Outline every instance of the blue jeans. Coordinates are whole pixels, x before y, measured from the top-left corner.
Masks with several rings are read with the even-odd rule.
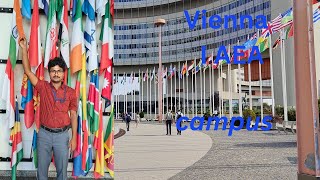
[[[68,163],[69,145],[69,137],[68,130],[65,131],[60,133],[53,133],[41,128],[40,127],[39,132],[37,138],[37,146],[38,160],[37,179],[40,180],[47,180],[48,178],[48,172],[49,166],[51,162],[52,157],[52,153],[53,151],[54,158],[54,162],[56,167],[57,175],[57,180],[67,180],[67,167]]]

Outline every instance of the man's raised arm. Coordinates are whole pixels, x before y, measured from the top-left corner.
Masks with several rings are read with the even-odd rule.
[[[22,38],[19,42],[19,44],[22,49],[22,62],[25,74],[27,75],[30,80],[32,85],[35,86],[37,84],[38,80],[38,79],[35,74],[31,71],[31,69],[28,57],[27,46],[27,40],[24,38]]]

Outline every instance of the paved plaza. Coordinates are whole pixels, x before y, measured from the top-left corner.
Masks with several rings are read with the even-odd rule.
[[[227,180],[241,179],[245,180],[252,179],[252,180],[297,179],[297,158],[296,135],[292,134],[279,133],[276,131],[270,131],[266,132],[262,131],[249,132],[245,129],[233,133],[232,137],[228,136],[228,131],[222,131],[221,128],[217,131],[208,131],[196,132],[189,130],[182,132],[182,136],[177,136],[175,127],[172,131],[172,136],[165,136],[165,125],[158,122],[145,122],[140,124],[135,129],[135,123],[131,123],[130,131],[123,136],[115,140],[115,179],[145,180],[160,180],[164,179],[177,180],[187,180],[191,179],[208,180]],[[125,124],[118,121],[115,126],[125,130]]]

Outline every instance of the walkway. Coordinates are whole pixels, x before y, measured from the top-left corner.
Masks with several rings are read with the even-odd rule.
[[[115,140],[115,179],[128,180],[165,180],[173,176],[193,164],[204,156],[211,147],[212,143],[211,138],[206,134],[199,132],[187,131],[182,133],[182,136],[177,136],[175,127],[173,126],[171,137],[166,135],[165,125],[160,125],[157,121],[156,124],[139,124],[137,128],[135,127],[135,123],[131,123],[130,131],[123,136]],[[116,122],[115,126],[125,129],[125,124]]]

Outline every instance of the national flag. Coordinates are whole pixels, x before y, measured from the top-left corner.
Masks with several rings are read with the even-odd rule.
[[[320,9],[318,8],[317,7],[313,13],[313,23],[315,23],[320,20]]]
[[[18,52],[18,43],[19,37],[23,38],[25,37],[22,24],[22,18],[20,8],[19,0],[14,0],[14,6],[12,19],[11,26],[11,31],[9,49],[9,53],[4,76],[4,81],[2,85],[3,89],[2,90],[2,94],[1,98],[5,101],[6,101],[6,115],[4,119],[4,120],[8,121],[9,127],[11,129],[14,125],[15,118],[14,115],[15,104],[14,85],[14,69],[16,65],[17,56]]]
[[[102,101],[100,101],[99,116],[99,128],[97,132],[95,134],[93,146],[95,147],[96,151],[96,160],[94,170],[94,176],[95,178],[99,178],[104,177],[104,167],[105,162],[104,157],[104,149],[103,124],[102,104]]]
[[[112,105],[112,109],[110,115],[104,139],[104,148],[105,162],[106,168],[108,171],[111,177],[114,178],[114,108]]]
[[[41,47],[40,30],[39,15],[38,2],[39,1],[35,0],[34,3],[33,13],[31,23],[31,29],[29,47],[29,63],[34,73],[35,71],[41,63],[42,61]]]
[[[26,19],[30,20],[31,18],[31,5],[30,0],[22,0],[22,14]]]
[[[40,127],[40,96],[39,92],[35,89],[34,90],[33,96],[34,104],[34,108],[35,112],[34,121],[36,124],[36,128],[39,129]],[[38,68],[36,72],[36,76],[37,76],[39,80],[44,80],[44,66],[43,61],[38,67]]]
[[[48,17],[49,9],[49,0],[39,0],[39,7],[44,10],[45,13]]]
[[[102,16],[106,15],[105,14],[106,2],[107,4],[108,0],[96,0],[96,6],[97,20],[97,24],[100,24],[102,20]]]
[[[33,160],[32,158],[35,168],[38,168],[38,163],[37,148],[37,132],[38,131],[34,130],[32,142],[32,148],[33,156]]]
[[[87,70],[90,72],[96,69],[98,69],[97,43],[96,38],[96,34],[95,15],[95,0],[85,0],[82,7],[83,11],[87,16],[86,17],[85,29],[84,34],[84,40],[86,52],[87,64]]]
[[[112,87],[112,83],[113,79],[112,74],[112,64],[111,60],[108,60],[109,62],[107,69],[105,71],[104,77],[103,86],[101,94],[101,97],[105,99],[107,104],[111,104]]]
[[[144,77],[143,81],[146,81],[148,78],[148,69],[147,69],[144,75]]]
[[[291,37],[293,37],[294,33],[293,35],[294,31],[293,33],[293,24],[291,24],[285,31],[285,39],[287,39]]]
[[[273,30],[272,23],[271,25],[268,21],[267,28],[266,29],[262,29],[262,32],[260,36],[261,37],[265,38],[272,34],[272,28]]]
[[[28,78],[26,74],[24,74],[23,77],[21,89],[21,93],[22,97],[21,102],[21,106],[24,111],[24,119],[26,128],[30,128],[33,125],[34,121],[34,108],[33,91],[33,87],[30,80]]]
[[[281,29],[291,24],[292,24],[293,20],[293,12],[291,7],[290,9],[289,9],[285,12],[282,14],[281,27]]]
[[[86,83],[86,63],[85,56],[83,53],[82,58],[81,78],[80,87],[80,94],[82,102],[82,125],[83,137],[82,156],[82,170],[84,171],[85,175],[88,173],[92,166],[92,152],[91,141],[90,137],[89,126],[87,118],[87,102]]]
[[[61,14],[60,23],[59,34],[60,46],[61,56],[65,62],[67,66],[68,69],[70,67],[69,50],[70,52],[69,45],[70,45],[68,31],[68,5],[67,0],[63,0],[62,12]],[[68,77],[67,74],[65,74],[65,77]],[[65,83],[67,83],[66,80]]]
[[[57,34],[56,15],[56,2],[54,1],[50,1],[49,9],[47,26],[46,33],[45,53],[44,63],[44,67],[47,68],[49,60],[55,57],[57,57],[57,51],[56,46],[57,38]]]
[[[281,44],[281,40],[280,35],[278,39],[277,37],[277,39],[273,45],[273,47],[271,48],[275,49]]]
[[[76,177],[84,174],[84,172],[82,169],[82,155],[83,139],[82,122],[83,124],[82,117],[83,117],[82,112],[82,100],[79,100],[78,107],[78,116],[77,120],[78,124],[77,129],[77,135],[76,137],[77,141],[77,145],[73,153],[73,165],[72,176]]]
[[[11,174],[12,180],[16,180],[16,175],[17,167],[20,161],[22,160],[23,156],[22,136],[21,129],[20,121],[20,117],[17,99],[16,98],[15,107],[16,105],[15,114],[15,120],[14,127],[11,129],[10,140],[9,144],[12,146],[11,157],[11,164],[12,172]]]
[[[189,66],[187,71],[188,71],[192,70],[195,66],[195,61],[197,60],[193,61],[192,62],[190,66]]]
[[[267,49],[269,48],[269,43],[268,39],[270,38],[265,38],[260,36],[257,41],[256,46],[260,47],[259,48],[259,51],[262,53],[263,52]]]
[[[166,78],[167,76],[167,66],[164,72],[164,70],[162,71],[163,73],[162,74],[162,78]]]
[[[91,133],[93,133],[97,131],[98,130],[99,116],[99,101],[100,97],[99,92],[99,81],[98,70],[93,70],[95,71],[90,72],[90,82],[88,96],[88,112],[89,116],[90,128]]]
[[[104,19],[102,25],[102,30],[100,35],[100,39],[102,42],[101,52],[100,69],[100,73],[101,75],[103,71],[110,66],[110,61],[111,63],[114,55],[113,32],[113,13],[112,15],[113,9],[113,2],[114,1],[110,0],[106,3]]]
[[[273,33],[278,32],[280,31],[281,27],[282,16],[280,13],[276,18],[272,20],[271,24],[272,26],[272,31]]]
[[[153,72],[151,74],[150,81],[152,81],[155,75],[155,68],[154,66]]]
[[[73,33],[72,31],[71,47],[70,64],[71,72],[72,74],[82,69],[82,65],[81,61],[83,53],[84,53],[83,48],[84,50],[83,43],[83,36],[82,17],[81,4],[81,0],[77,0],[76,3],[76,10],[74,16]]]
[[[182,76],[186,74],[187,72],[187,61],[183,66],[181,71],[182,75]]]

